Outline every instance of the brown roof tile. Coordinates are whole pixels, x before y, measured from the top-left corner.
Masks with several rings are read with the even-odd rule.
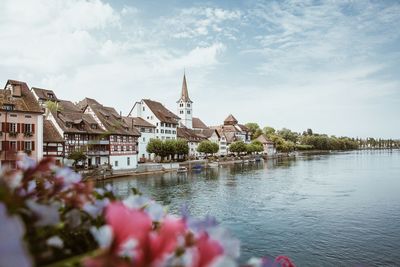
[[[193,117],[192,120],[193,128],[198,129],[209,129],[202,120],[196,117]]]
[[[122,117],[126,124],[135,126],[136,127],[148,127],[155,128],[157,127],[148,122],[140,117],[128,117],[124,116]]]
[[[79,102],[78,105],[83,111],[89,106],[96,116],[101,122],[109,133],[123,135],[129,135],[140,136],[140,132],[134,127],[132,128],[130,124],[127,124],[114,108],[101,105],[100,103],[93,99],[89,98],[85,98],[85,99]]]
[[[43,127],[43,141],[46,142],[65,142],[55,127],[53,123],[49,120],[44,120]]]
[[[32,86],[32,91],[37,95],[39,99],[47,101],[56,101],[58,100],[54,92],[54,91],[46,89],[39,88],[33,87]]]
[[[10,104],[14,106],[14,111],[30,112],[39,113],[43,113],[40,107],[33,94],[29,89],[28,85],[24,82],[12,80],[8,80],[4,88],[5,89],[0,89],[0,108],[1,110],[4,104]],[[10,87],[14,89],[9,90]],[[15,90],[14,94],[12,90]]]
[[[179,117],[165,107],[159,102],[148,99],[143,100],[150,109],[161,122],[171,123],[173,124],[177,124],[180,119],[180,117]]]

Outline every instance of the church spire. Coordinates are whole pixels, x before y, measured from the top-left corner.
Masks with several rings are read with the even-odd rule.
[[[181,98],[179,99],[185,102],[192,102],[189,97],[187,86],[186,78],[185,73],[184,71],[184,73],[182,87]]]

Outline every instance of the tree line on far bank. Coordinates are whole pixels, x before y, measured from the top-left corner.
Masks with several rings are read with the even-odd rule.
[[[275,130],[274,128],[266,126],[262,130],[257,123],[247,123],[246,125],[250,130],[253,140],[263,134],[275,144],[277,151],[282,152],[288,152],[296,150],[350,150],[362,148],[400,148],[400,140],[367,138],[367,139],[344,137],[329,136],[326,134],[313,133],[312,129],[308,129],[300,133],[289,130],[291,129],[284,128],[280,130]]]

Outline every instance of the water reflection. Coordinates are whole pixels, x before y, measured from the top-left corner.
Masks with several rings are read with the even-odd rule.
[[[255,256],[286,254],[291,256],[299,266],[352,266],[359,264],[370,266],[395,266],[400,260],[398,249],[400,245],[400,197],[398,191],[400,187],[400,151],[355,151],[355,152],[308,155],[292,159],[271,160],[263,163],[238,164],[205,170],[198,173],[190,172],[185,175],[170,173],[139,177],[123,178],[110,181],[116,193],[122,196],[129,194],[132,186],[168,206],[173,213],[177,213],[180,207],[186,202],[194,216],[213,215],[242,240],[242,260]]]

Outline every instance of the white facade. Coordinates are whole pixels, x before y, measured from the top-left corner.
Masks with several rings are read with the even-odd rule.
[[[178,104],[178,116],[181,117],[180,123],[181,123],[187,128],[191,129],[193,128],[193,124],[192,120],[193,116],[193,102],[191,101],[185,101],[181,99],[177,102]]]
[[[163,140],[173,139],[177,139],[177,126],[178,125],[169,123],[161,122],[157,117],[142,99],[140,102],[136,102],[130,114],[129,113],[129,117],[140,117],[150,123],[156,126],[155,133],[155,138]]]
[[[137,155],[111,155],[110,158],[110,163],[112,166],[113,170],[123,170],[136,169],[138,160]]]
[[[226,156],[228,153],[228,148],[227,141],[224,135],[220,136],[219,136],[215,130],[214,132],[209,139],[209,140],[218,144],[219,146],[218,156]]]
[[[155,139],[156,137],[154,128],[146,127],[137,127],[139,130],[141,134],[141,135],[138,139],[138,152],[140,160],[141,158],[150,159],[148,160],[154,159],[154,155],[151,155],[153,154],[147,152],[147,145],[151,139]]]

